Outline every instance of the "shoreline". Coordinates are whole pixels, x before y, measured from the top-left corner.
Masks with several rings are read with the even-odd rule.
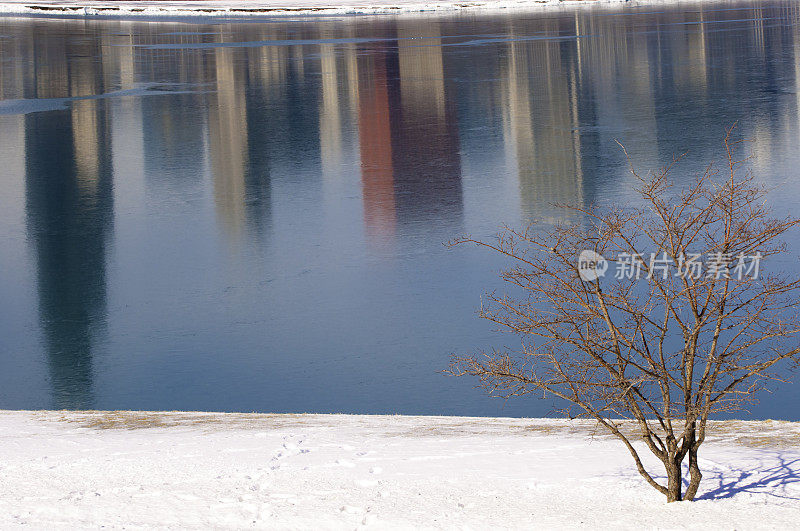
[[[131,430],[161,428],[199,428],[215,431],[226,431],[281,428],[295,426],[335,427],[340,424],[356,424],[387,429],[393,426],[411,423],[453,435],[464,436],[494,433],[511,433],[522,434],[530,432],[604,439],[617,442],[615,438],[593,419],[570,419],[563,417],[499,417],[435,415],[324,413],[281,413],[124,410],[0,410],[0,417],[19,416],[46,422],[53,422],[100,430]],[[763,447],[766,443],[778,447],[795,448],[800,437],[800,421],[773,419],[710,419],[708,440],[718,443],[729,443],[746,446]],[[634,439],[638,438],[638,426],[634,420],[620,421],[620,429]]]
[[[0,0],[0,17],[119,19],[229,19],[240,21],[257,18],[365,15],[438,14],[502,12],[549,11],[565,8],[596,6],[634,6],[681,3],[686,0],[453,0],[259,0],[130,0],[117,2],[108,0]]]

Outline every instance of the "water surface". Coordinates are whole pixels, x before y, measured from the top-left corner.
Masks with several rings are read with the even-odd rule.
[[[474,316],[483,290],[500,287],[495,275],[504,262],[475,248],[446,249],[442,243],[458,235],[490,236],[503,223],[518,226],[535,218],[543,226],[565,218],[553,202],[581,204],[636,201],[618,138],[642,167],[657,167],[677,152],[690,151],[677,176],[686,180],[706,161],[718,159],[725,127],[737,120],[753,151],[756,176],[774,189],[770,199],[781,212],[796,211],[800,157],[800,6],[793,2],[712,3],[630,8],[601,6],[529,13],[291,19],[204,23],[0,18],[0,408],[159,409],[538,416],[551,412],[553,401],[492,401],[473,388],[474,382],[443,376],[449,355],[517,344]],[[753,416],[799,419],[800,386],[765,396]]]

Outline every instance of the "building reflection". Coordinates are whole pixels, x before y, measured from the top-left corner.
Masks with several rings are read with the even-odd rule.
[[[304,60],[309,51],[302,45],[243,48],[235,47],[217,47],[206,59],[206,82],[214,87],[213,95],[208,98],[208,151],[214,183],[214,196],[218,217],[230,237],[238,239],[246,232],[261,238],[271,225],[271,202],[272,174],[278,169],[285,171],[295,167],[301,173],[311,169],[319,176],[320,148],[318,94],[319,77],[306,78],[306,70],[315,67]],[[283,29],[268,26],[248,29],[245,34],[247,40],[279,40],[287,38]],[[309,188],[319,188],[319,178],[314,182],[292,180]]]
[[[379,45],[372,48],[358,59],[359,139],[361,159],[362,192],[365,224],[368,235],[376,241],[388,241],[395,235],[397,217],[395,193],[390,99],[389,92],[389,63],[392,57],[388,49]]]
[[[384,28],[397,36],[397,42],[376,44],[364,48],[358,63],[359,132],[365,222],[368,234],[385,238],[393,235],[398,224],[422,227],[436,226],[445,230],[459,229],[463,214],[460,150],[457,122],[451,89],[447,86],[439,22],[398,21],[394,27]]]
[[[351,189],[361,178],[360,172],[354,169],[360,157],[358,125],[358,50],[356,44],[351,42],[339,45],[326,42],[319,45],[320,69],[319,139],[323,202],[321,208],[322,215],[333,221],[326,226],[331,233],[350,229],[353,218],[364,218],[362,213],[353,211],[351,206],[344,204],[341,198],[351,196]],[[340,36],[351,39],[356,37],[354,27],[339,33],[333,28],[322,30],[320,37],[324,39],[332,39]]]
[[[207,148],[209,144],[205,94],[188,92],[165,97],[145,97],[138,101],[142,132],[144,176],[150,193],[157,196],[178,186],[184,192],[202,185],[205,168]],[[167,89],[178,87],[197,87],[198,91],[209,90],[202,57],[193,50],[179,49],[154,59],[134,46],[142,41],[147,42],[154,38],[177,45],[198,43],[201,36],[185,35],[154,36],[146,33],[122,37],[111,50],[120,50],[120,88],[134,88],[146,80],[158,79],[161,83],[154,88]]]
[[[565,47],[561,42],[547,40],[530,42],[510,40],[506,55],[505,75],[501,77],[504,117],[504,136],[515,161],[519,182],[519,195],[523,214],[526,218],[552,221],[566,215],[566,211],[558,209],[554,205],[584,206],[584,187],[582,141],[579,131],[580,123],[577,70],[574,47]],[[512,25],[509,31],[513,40],[518,31]],[[548,30],[557,33],[557,27]]]
[[[113,205],[110,139],[105,103],[97,100],[75,101],[69,110],[27,114],[25,120],[26,202],[27,230],[36,255],[39,307],[55,408],[92,408],[93,354],[106,323],[106,256],[113,225]],[[99,39],[70,39],[59,34],[42,32],[36,36],[36,46],[31,48],[32,67],[25,96],[29,98],[58,98],[91,95],[103,92],[103,73],[95,60],[100,52]]]
[[[224,227],[230,235],[237,236],[243,231],[245,222],[245,183],[247,172],[249,147],[248,143],[247,106],[245,95],[246,72],[241,68],[237,68],[234,61],[236,50],[232,48],[216,48],[213,55],[213,77],[216,87],[215,96],[209,107],[208,129],[209,133],[209,151],[213,176],[215,202],[218,214]]]
[[[452,89],[446,80],[439,22],[398,21],[397,30],[398,41],[397,54],[399,89],[394,95],[399,97],[394,105],[393,136],[393,157],[399,219],[402,223],[436,223],[447,231],[460,230],[463,213],[460,150],[457,122],[453,101]]]
[[[598,189],[612,184],[586,174],[604,163],[618,167],[617,178],[627,179],[624,156],[613,140],[625,141],[639,167],[656,168],[675,155],[687,150],[705,163],[720,157],[720,140],[725,128],[740,118],[757,152],[767,155],[777,144],[790,142],[798,124],[782,125],[788,115],[775,98],[750,98],[737,87],[748,86],[756,64],[761,85],[752,90],[775,91],[789,79],[798,79],[796,62],[774,60],[796,51],[797,25],[765,22],[773,17],[789,22],[797,18],[797,7],[760,7],[731,13],[701,6],[697,11],[670,10],[658,15],[598,16],[578,10],[573,15],[533,20],[512,20],[499,31],[511,38],[498,58],[499,95],[507,153],[518,173],[521,210],[527,218],[553,221],[569,214],[550,205],[558,203],[580,206],[596,202]],[[549,38],[524,40],[533,35],[543,35]],[[730,31],[736,31],[737,39],[730,39]],[[482,112],[493,112],[488,104]]]
[[[333,44],[328,43],[319,45],[321,88],[319,119],[319,134],[322,170],[323,178],[338,172],[344,159],[345,139],[343,138],[344,128],[342,110],[348,103],[346,90],[341,90],[340,77],[339,73],[342,69],[338,52]],[[345,50],[349,59],[353,51],[351,47]],[[322,37],[326,37],[327,32],[323,32]]]

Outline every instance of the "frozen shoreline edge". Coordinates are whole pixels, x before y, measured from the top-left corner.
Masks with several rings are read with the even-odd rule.
[[[474,425],[481,424],[488,426],[537,424],[542,425],[585,427],[598,425],[595,420],[586,418],[571,419],[564,417],[508,417],[441,415],[369,414],[343,413],[274,413],[252,412],[231,412],[168,410],[61,410],[39,409],[0,409],[0,416],[26,416],[50,420],[59,418],[71,420],[104,417],[164,419],[171,419],[177,421],[207,420],[212,419],[223,424],[228,421],[234,424],[247,420],[256,421],[283,420],[312,421],[357,420],[376,424],[380,423],[403,422],[440,423],[453,425],[468,422]],[[800,421],[776,419],[709,419],[709,424],[744,427],[767,426],[781,426],[797,428],[800,433]],[[632,419],[622,422],[636,424]]]
[[[117,2],[97,0],[28,1],[24,0],[0,1],[0,17],[120,19],[223,19],[246,20],[255,18],[364,15],[439,14],[504,12],[545,12],[565,8],[600,6],[618,7],[622,5],[635,6],[658,4],[681,4],[687,0],[464,0],[368,0],[361,2],[354,0],[190,0],[183,1],[167,0],[138,0]]]
[[[571,419],[560,417],[481,417],[433,415],[319,413],[263,413],[182,411],[90,410],[0,410],[0,422],[16,418],[53,425],[76,425],[84,428],[122,430],[155,428],[168,429],[207,429],[224,433],[241,431],[290,428],[318,428],[333,429],[348,426],[368,431],[392,431],[400,427],[414,426],[422,429],[446,432],[455,436],[463,436],[538,433],[547,432],[554,435],[615,440],[613,436],[592,419]],[[733,442],[747,446],[767,443],[786,448],[795,446],[800,433],[800,422],[774,419],[755,420],[739,419],[709,420],[709,440],[717,442]],[[621,423],[620,428],[635,438],[638,428],[635,421],[628,420]]]

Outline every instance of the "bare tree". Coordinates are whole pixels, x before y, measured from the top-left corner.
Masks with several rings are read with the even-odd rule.
[[[760,259],[773,260],[787,251],[782,239],[800,218],[774,218],[764,201],[766,190],[756,184],[750,172],[739,172],[743,161],[736,158],[738,141],[731,140],[732,126],[724,140],[726,163],[723,171],[710,164],[687,187],[680,189],[669,179],[680,157],[659,171],[641,175],[631,166],[642,201],[641,208],[572,208],[586,221],[542,230],[533,225],[522,232],[505,227],[494,242],[462,237],[452,244],[474,243],[510,257],[515,265],[501,274],[517,295],[489,293],[479,315],[523,337],[520,352],[487,351],[477,356],[454,357],[448,373],[477,376],[488,393],[509,398],[536,393],[561,397],[582,415],[594,419],[625,444],[643,478],[671,501],[694,499],[702,477],[697,458],[699,448],[706,438],[709,418],[717,413],[743,410],[769,381],[779,380],[785,364],[800,353],[796,340],[800,323],[796,308],[800,280],[760,271]],[[645,469],[634,442],[638,438],[665,466],[666,485]],[[682,465],[687,457],[689,481],[684,494]],[[630,421],[637,427],[633,435],[622,427]]]

